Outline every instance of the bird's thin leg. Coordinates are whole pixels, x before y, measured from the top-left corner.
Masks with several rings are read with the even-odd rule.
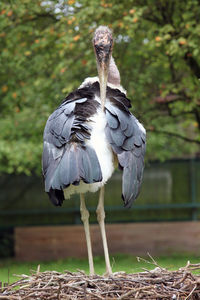
[[[103,244],[105,258],[106,266],[106,275],[112,274],[112,269],[110,263],[109,255],[108,250],[107,241],[105,229],[105,221],[104,223],[105,218],[104,201],[104,185],[100,190],[99,200],[96,212],[97,214],[97,219],[99,223]]]
[[[88,255],[89,265],[90,275],[94,275],[95,273],[94,269],[93,256],[92,251],[91,240],[89,226],[89,212],[86,207],[85,202],[84,195],[82,194],[80,194],[80,205],[81,219],[84,225],[85,234],[86,238],[87,247]]]

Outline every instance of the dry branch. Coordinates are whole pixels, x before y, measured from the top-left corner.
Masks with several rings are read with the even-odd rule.
[[[0,299],[19,300],[23,300],[27,299],[31,300],[42,299],[62,300],[75,299],[86,299],[90,300],[99,299],[121,299],[125,300],[132,299],[191,299],[200,299],[200,276],[192,274],[190,270],[200,270],[200,264],[191,264],[188,262],[186,266],[176,271],[170,271],[160,267],[151,256],[152,261],[147,263],[151,263],[156,267],[152,271],[148,271],[132,274],[127,274],[123,272],[119,272],[115,273],[111,276],[107,277],[95,275],[96,276],[88,276],[81,271],[76,273],[66,271],[63,273],[52,271],[40,272],[39,266],[37,271],[29,276],[23,274],[21,279],[1,289],[0,295]]]

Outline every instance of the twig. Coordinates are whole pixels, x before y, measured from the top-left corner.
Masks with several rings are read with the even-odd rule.
[[[193,293],[196,289],[197,287],[197,286],[196,284],[189,294],[185,299],[185,300],[189,299],[189,298]]]
[[[193,264],[187,263],[186,267],[182,268],[176,271],[170,271],[159,266],[157,262],[149,255],[151,261],[140,258],[137,259],[143,261],[156,267],[152,270],[133,274],[127,274],[123,272],[117,272],[108,277],[100,276],[96,275],[92,277],[87,275],[81,271],[75,273],[69,272],[61,273],[54,271],[50,271],[40,272],[39,268],[32,275],[22,275],[20,280],[3,288],[0,292],[0,299],[11,300],[28,300],[47,299],[55,300],[88,299],[92,300],[115,299],[128,299],[132,298],[137,299],[175,299],[179,300],[192,298],[200,294],[200,276],[191,273],[191,269],[200,269],[200,264]]]
[[[120,297],[119,300],[126,298],[128,296],[129,296],[134,293],[139,291],[144,290],[150,289],[154,286],[149,286],[145,287],[142,287],[134,289],[128,292]]]

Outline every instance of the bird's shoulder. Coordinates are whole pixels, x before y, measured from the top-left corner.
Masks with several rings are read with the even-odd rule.
[[[106,110],[106,116],[107,122],[106,131],[107,137],[114,149],[117,154],[118,154],[124,151],[132,150],[135,146],[139,147],[145,144],[146,138],[146,132],[143,126],[134,115],[130,112],[131,106],[131,101],[126,97],[125,93],[121,92],[120,90],[108,88],[107,96],[108,100],[105,106]]]
[[[77,139],[81,142],[90,137],[90,133],[91,129],[88,121],[97,111],[100,106],[99,102],[95,100],[95,95],[97,95],[99,90],[99,86],[98,82],[86,85],[75,90],[68,95],[55,110],[49,117],[46,124],[44,132],[44,140],[52,144],[57,147],[60,147],[68,142],[72,139]]]

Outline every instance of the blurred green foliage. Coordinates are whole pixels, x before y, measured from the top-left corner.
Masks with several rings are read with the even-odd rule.
[[[121,73],[122,85],[127,89],[128,97],[132,100],[133,112],[145,126],[148,132],[147,159],[162,159],[186,156],[197,153],[200,142],[200,91],[199,87],[200,67],[200,27],[199,23],[200,7],[199,1],[195,0],[176,1],[172,0],[130,0],[126,1],[116,0],[60,0],[54,1],[8,0],[0,2],[0,156],[0,172],[30,174],[33,170],[39,173],[41,168],[42,134],[48,116],[59,104],[66,94],[78,87],[85,77],[97,75],[96,65],[91,42],[93,30],[100,24],[108,25],[113,29],[115,38],[114,56]]]

